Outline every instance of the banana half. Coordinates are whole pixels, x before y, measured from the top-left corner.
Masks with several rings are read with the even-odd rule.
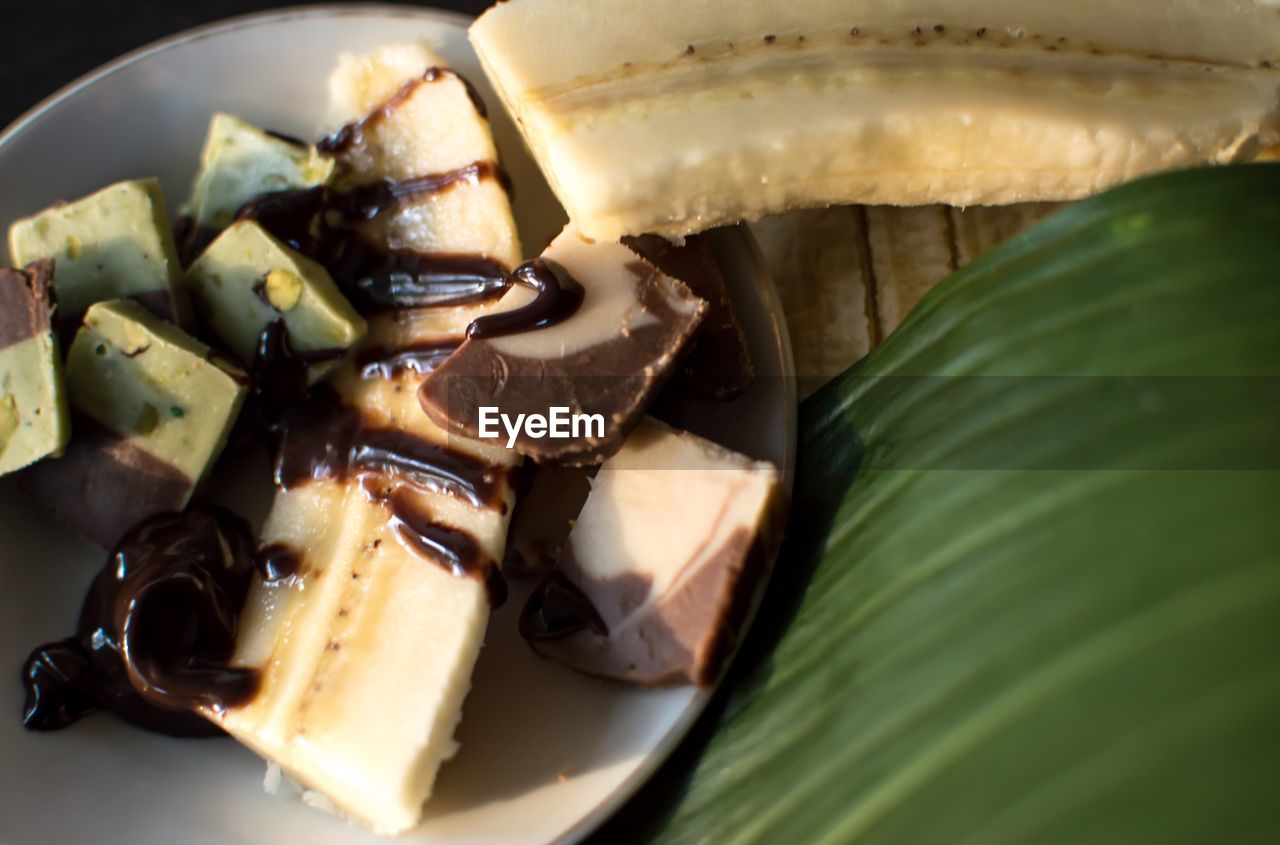
[[[490,8],[471,28],[472,44],[577,228],[597,240],[648,232],[673,236],[793,208],[839,204],[984,205],[1075,199],[1149,172],[1200,163],[1244,161],[1280,139],[1280,6],[1268,0],[1082,0],[1067,4],[984,0],[812,0],[784,5],[772,0],[516,0]]]

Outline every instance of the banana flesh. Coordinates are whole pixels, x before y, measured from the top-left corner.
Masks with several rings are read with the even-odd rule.
[[[316,479],[278,492],[260,538],[264,548],[304,550],[293,574],[255,583],[243,616],[235,661],[261,670],[261,691],[246,706],[206,715],[309,790],[310,801],[362,822],[381,833],[398,833],[417,825],[441,764],[456,752],[455,732],[488,621],[491,602],[483,580],[453,573],[409,542],[388,501],[405,506],[434,529],[466,532],[484,560],[501,561],[514,494],[508,477],[518,461],[511,452],[445,433],[422,414],[415,389],[422,376],[412,371],[365,369],[347,360],[329,382],[345,406],[356,410],[366,428],[402,433],[490,467],[494,492],[487,502],[473,501],[442,485],[383,470],[363,470],[358,477]],[[437,173],[497,158],[487,127],[458,78],[445,76],[422,86],[365,132],[362,144],[341,156],[343,178],[354,184]],[[427,252],[481,255],[511,269],[521,252],[506,194],[494,179],[459,182],[446,190],[397,204],[379,214],[364,233],[369,242]],[[363,116],[442,61],[417,45],[382,49],[362,57],[344,57],[331,81],[332,119],[335,126]],[[372,317],[365,348],[396,350],[420,344],[458,344],[471,320],[493,308],[492,303],[393,311]]]
[[[780,8],[774,0],[601,0],[586,8],[572,0],[517,0],[491,8],[471,27],[472,42],[555,191],[578,229],[597,240],[647,232],[673,236],[795,208],[837,204],[990,205],[1078,198],[1146,173],[1198,163],[1242,161],[1280,140],[1280,7],[1261,0],[1142,0],[1071,3],[816,0]]]

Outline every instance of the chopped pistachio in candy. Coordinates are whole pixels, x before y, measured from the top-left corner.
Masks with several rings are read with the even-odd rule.
[[[39,261],[23,270],[0,269],[0,475],[14,471],[62,449],[66,444],[70,431],[58,342],[51,325],[55,304],[52,288],[52,261]]]
[[[366,323],[341,293],[326,270],[319,264],[288,247],[250,220],[241,220],[224,231],[189,269],[187,277],[193,300],[205,326],[245,365],[252,365],[261,334],[269,324],[282,319],[287,329],[291,347],[305,357],[308,353],[329,362],[358,341],[366,332]]]
[[[190,325],[190,308],[181,285],[181,271],[160,185],[154,178],[117,183],[74,202],[60,203],[12,224],[9,231],[10,257],[18,266],[49,257],[55,260],[54,284],[59,304],[59,323],[74,325],[89,306],[100,301],[122,298],[134,299],[159,316],[185,326]]]
[[[249,199],[264,193],[323,185],[330,179],[334,165],[333,159],[320,154],[313,146],[259,128],[236,116],[218,112],[212,117],[201,157],[201,164],[184,214],[190,217],[197,228],[219,230],[229,225],[235,218],[237,212]]]
[[[181,510],[222,449],[245,397],[246,377],[233,364],[219,360],[208,347],[134,303],[117,299],[90,307],[67,355],[66,374],[75,434],[63,456],[37,464],[24,474],[23,483],[42,505],[91,540],[109,547],[140,520],[159,512]]]

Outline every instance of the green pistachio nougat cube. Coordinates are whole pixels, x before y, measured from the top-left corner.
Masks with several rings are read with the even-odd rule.
[[[154,178],[117,183],[79,200],[58,204],[12,224],[9,230],[10,257],[19,266],[50,257],[55,261],[54,285],[59,303],[59,321],[64,324],[75,322],[94,302],[122,298],[134,299],[159,316],[189,326],[190,311],[181,283],[181,269],[160,186]]]
[[[322,155],[312,146],[267,132],[236,116],[217,112],[212,117],[201,157],[201,164],[185,211],[198,227],[219,230],[229,225],[240,208],[250,199],[263,193],[311,187],[327,183],[333,171],[334,159]]]
[[[360,340],[366,332],[366,322],[346,299],[323,266],[285,245],[251,220],[242,220],[225,229],[190,268],[186,277],[204,324],[246,365],[252,365],[262,331],[271,323],[283,319],[292,347],[299,353],[335,353],[334,358]],[[314,377],[319,365],[312,367]]]
[[[182,510],[224,446],[247,392],[247,378],[234,364],[218,357],[206,346],[131,301],[117,300],[95,304],[88,310],[67,356],[66,377],[74,433],[63,455],[37,463],[24,471],[20,480],[34,501],[85,537],[109,549],[131,528],[158,513]]]
[[[23,270],[0,269],[0,476],[12,472],[51,454],[61,451],[69,438],[70,430],[58,342],[51,326],[54,304],[51,282],[52,262],[41,261]]]
[[[72,407],[118,434],[132,439],[140,449],[183,472],[194,484],[201,480],[223,447],[245,397],[247,380],[244,373],[218,361],[208,347],[132,302],[116,300],[91,306],[67,356],[66,373]]]

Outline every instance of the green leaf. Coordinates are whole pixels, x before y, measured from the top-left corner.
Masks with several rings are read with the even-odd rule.
[[[1077,204],[942,283],[879,349],[802,407],[800,470],[790,535],[760,622],[740,660],[718,726],[654,839],[657,843],[1074,843],[1280,842],[1280,359],[1280,165],[1186,171],[1147,179]]]

